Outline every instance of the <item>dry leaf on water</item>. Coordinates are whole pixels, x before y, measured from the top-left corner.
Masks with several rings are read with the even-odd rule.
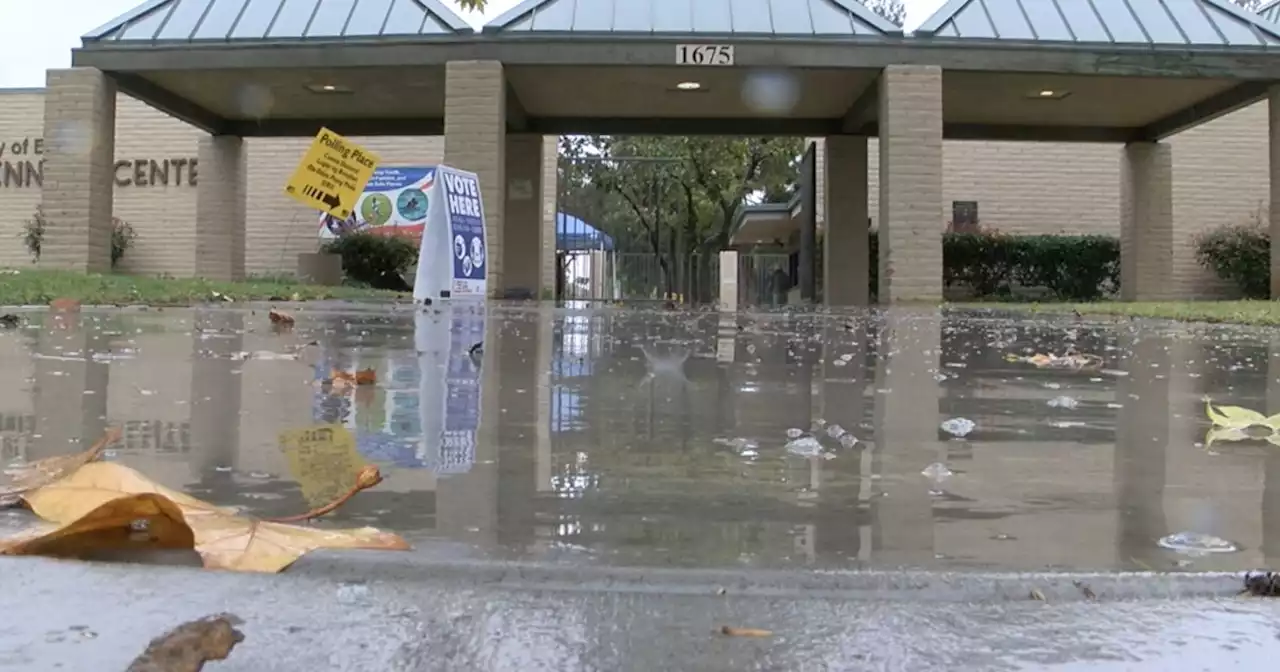
[[[1275,431],[1280,429],[1280,414],[1266,416],[1259,412],[1241,407],[1233,406],[1215,406],[1206,398],[1206,413],[1213,426],[1221,428],[1234,429],[1247,429],[1253,427],[1264,427]]]
[[[201,672],[205,662],[225,660],[236,645],[244,640],[244,635],[234,627],[244,622],[233,614],[217,614],[185,623],[152,640],[146,650],[130,664],[125,672]]]
[[[273,325],[282,326],[291,326],[295,324],[295,319],[293,315],[289,313],[272,309],[268,314],[270,320]]]
[[[74,471],[85,464],[97,460],[106,448],[120,439],[121,435],[119,428],[108,428],[102,437],[86,451],[70,455],[50,457],[7,469],[3,473],[10,478],[8,484],[0,486],[0,505],[11,505],[19,495],[57,480]]]
[[[351,372],[342,371],[334,369],[331,373],[331,378],[335,383],[340,380],[349,384],[360,385],[371,385],[376,384],[377,377],[375,369],[370,368]]]
[[[46,555],[74,557],[121,544],[146,544],[158,548],[192,548],[201,556],[205,567],[240,571],[279,572],[308,552],[321,548],[391,550],[406,550],[410,547],[400,536],[371,528],[331,530],[258,520],[158,485],[132,469],[115,463],[92,462],[55,482],[26,493],[23,497],[30,509],[52,525],[39,527],[0,542],[0,553],[11,555]]]
[[[719,633],[726,636],[745,637],[769,637],[773,635],[773,632],[768,630],[751,628],[743,628],[728,626],[721,626]]]

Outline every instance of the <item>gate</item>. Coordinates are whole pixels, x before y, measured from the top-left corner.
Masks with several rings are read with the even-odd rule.
[[[676,198],[682,159],[671,157],[560,157],[558,161],[558,184],[556,208],[556,298],[562,301],[673,301],[690,304],[715,302],[718,292],[719,254],[701,255],[689,252],[690,243],[679,227],[684,223],[682,199]],[[609,184],[608,175],[624,170],[630,179],[627,184]]]

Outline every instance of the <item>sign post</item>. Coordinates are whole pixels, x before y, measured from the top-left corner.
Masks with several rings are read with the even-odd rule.
[[[414,288],[414,301],[423,302],[449,298],[482,299],[486,297],[487,285],[488,251],[483,206],[478,175],[442,165],[437,167],[435,183],[430,199],[426,226],[422,237]]]
[[[378,156],[326,128],[322,128],[285,186],[285,193],[306,206],[326,212],[343,220],[347,219],[379,162]]]

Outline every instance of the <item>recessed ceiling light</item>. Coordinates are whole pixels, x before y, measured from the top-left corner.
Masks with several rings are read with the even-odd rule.
[[[685,91],[691,91],[700,89],[702,87],[701,83],[694,81],[685,81],[679,83],[676,85],[677,89]]]
[[[1035,91],[1028,95],[1029,97],[1043,99],[1061,99],[1066,97],[1069,93],[1068,91],[1051,89],[1046,88]]]
[[[350,93],[352,92],[350,88],[344,86],[333,84],[309,84],[306,88],[315,93]]]

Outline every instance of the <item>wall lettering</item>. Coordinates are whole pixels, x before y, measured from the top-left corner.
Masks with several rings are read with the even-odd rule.
[[[198,186],[198,161],[195,157],[147,158],[118,159],[114,165],[114,182],[116,187]],[[36,137],[25,137],[14,140],[0,141],[0,188],[39,188],[43,186],[44,164],[44,139]]]

